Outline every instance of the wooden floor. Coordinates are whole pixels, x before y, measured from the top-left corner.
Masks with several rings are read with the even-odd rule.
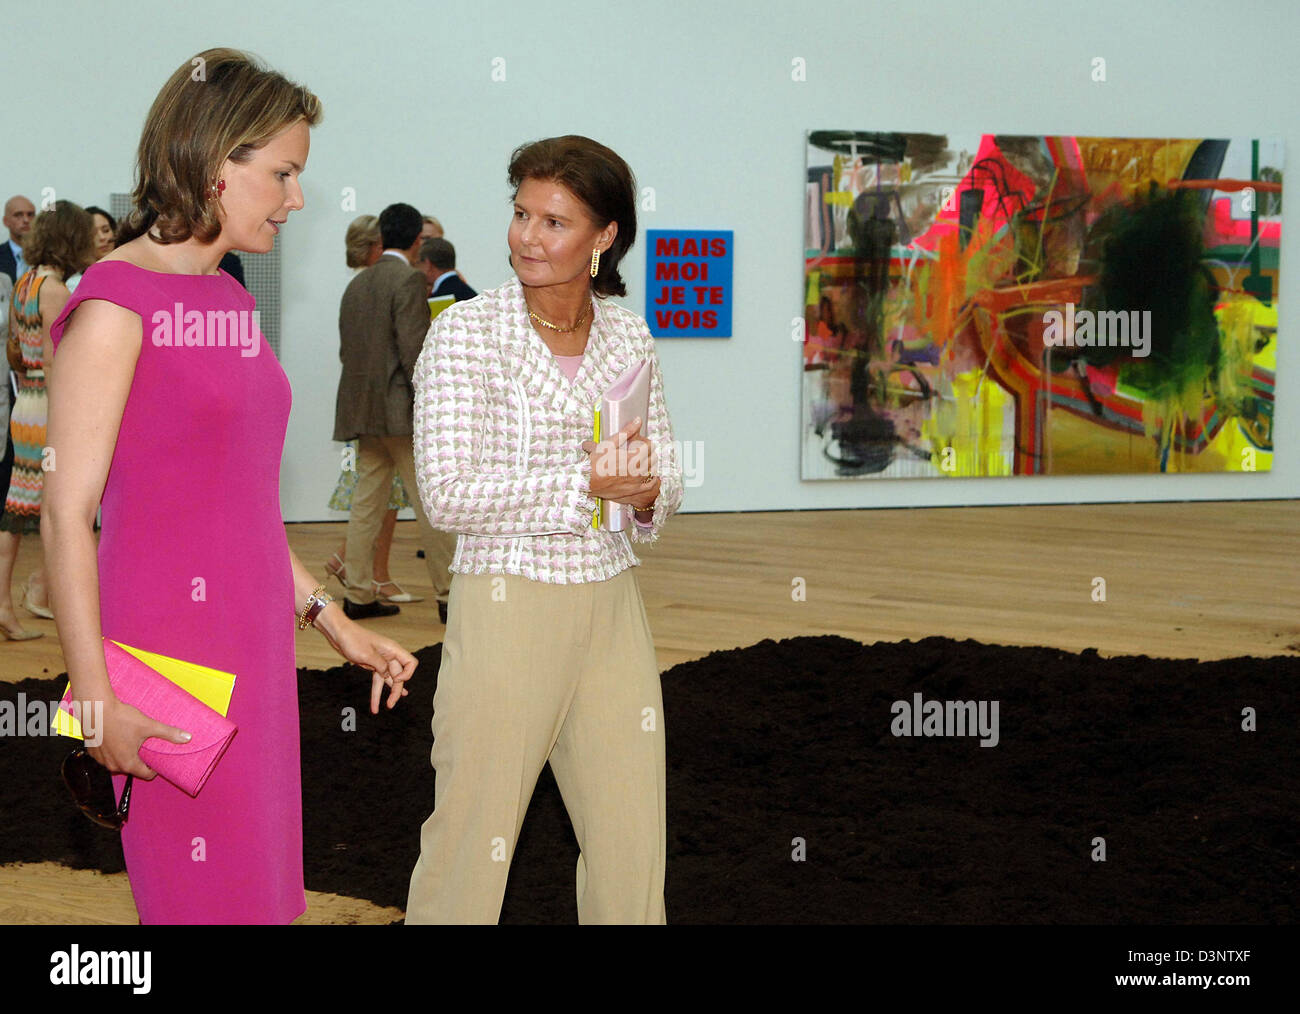
[[[837,634],[869,643],[939,635],[993,643],[1204,659],[1300,652],[1300,570],[1291,564],[1291,535],[1300,525],[1300,501],[1234,502],[876,510],[687,515],[673,518],[659,543],[640,548],[638,576],[662,668],[718,650],[800,635]],[[54,624],[21,613],[24,624],[47,635],[31,642],[0,642],[0,678],[13,680],[65,671]],[[365,622],[412,649],[441,642],[443,630],[431,599],[404,607],[399,616]],[[323,562],[342,540],[343,523],[288,524],[289,544],[309,568],[323,578]],[[399,524],[390,561],[393,574],[410,592],[430,594],[413,521]],[[325,668],[341,661],[317,632],[298,633],[298,665]],[[23,539],[15,575],[16,589],[39,561],[39,539]],[[1105,602],[1094,601],[1096,578],[1104,579]]]
[[[659,544],[640,548],[639,579],[662,670],[713,651],[795,636],[835,634],[866,642],[945,636],[1003,644],[1201,659],[1300,653],[1300,569],[1292,564],[1290,535],[1300,524],[1300,501],[1235,502],[789,512],[681,516],[672,520]],[[41,866],[0,869],[0,922],[69,922],[72,914],[58,903],[67,870]],[[23,614],[23,622],[47,635],[27,642],[0,642],[0,678],[49,677],[65,671],[53,623]],[[397,617],[366,622],[412,649],[441,642],[443,630],[431,600],[406,606]],[[323,562],[342,540],[343,523],[289,524],[289,544],[309,568],[323,577]],[[413,593],[430,594],[412,521],[399,523],[390,562],[393,576]],[[85,921],[135,921],[124,875],[86,893]],[[305,921],[387,922],[397,916],[359,902],[315,896]],[[319,633],[298,633],[298,665],[319,668],[341,662]],[[39,540],[24,539],[15,573],[17,588],[39,561]]]

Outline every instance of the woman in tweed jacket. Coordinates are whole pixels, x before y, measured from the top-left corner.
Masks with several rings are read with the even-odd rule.
[[[567,135],[522,146],[512,156],[513,216],[508,235],[514,280],[444,311],[433,323],[416,368],[414,444],[419,493],[432,524],[457,535],[446,638],[433,707],[435,809],[421,831],[421,855],[411,879],[406,922],[497,922],[517,837],[541,767],[550,762],[580,845],[576,877],[579,922],[663,923],[666,844],[664,730],[658,669],[628,541],[654,541],[681,501],[682,481],[654,345],[644,319],[604,299],[626,293],[617,266],[636,238],[635,184],[626,163],[610,149],[586,138]],[[648,416],[598,444],[591,442],[593,409],[620,374],[643,358],[653,366]],[[635,523],[618,533],[591,527],[597,497],[627,505]]]

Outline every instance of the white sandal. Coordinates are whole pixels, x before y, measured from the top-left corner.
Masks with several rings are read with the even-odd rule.
[[[345,590],[350,590],[356,587],[348,583],[347,578],[346,565],[344,561],[339,558],[337,551],[331,555],[331,559],[324,564],[324,568],[329,576],[335,578],[343,586]]]
[[[47,607],[42,607],[35,603],[32,597],[31,586],[30,576],[24,589],[23,606],[29,613],[35,616],[46,619],[54,619],[54,613]]]
[[[371,581],[375,596],[385,602],[394,603],[409,603],[423,601],[423,596],[414,596],[406,592],[393,580],[382,582]],[[398,590],[398,595],[385,595],[381,593],[381,588],[391,586]]]

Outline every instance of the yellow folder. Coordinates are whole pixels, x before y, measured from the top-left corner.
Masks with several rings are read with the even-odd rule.
[[[227,715],[236,675],[231,673],[136,648],[114,641],[120,647],[223,716]],[[55,733],[79,739],[84,739],[79,720],[68,711],[58,710],[55,723]],[[71,683],[63,695],[68,698]]]
[[[601,410],[598,405],[594,411],[593,441],[598,444],[601,440]],[[602,502],[600,498],[595,498],[597,505],[592,516],[592,528],[598,530],[600,525],[601,509]]]

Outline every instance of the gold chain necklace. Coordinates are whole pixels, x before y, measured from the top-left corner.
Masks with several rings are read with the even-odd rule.
[[[529,314],[530,319],[537,323],[558,333],[567,334],[575,332],[581,327],[585,320],[589,306],[585,304],[575,324],[569,328],[563,328],[542,318],[530,309]]]

